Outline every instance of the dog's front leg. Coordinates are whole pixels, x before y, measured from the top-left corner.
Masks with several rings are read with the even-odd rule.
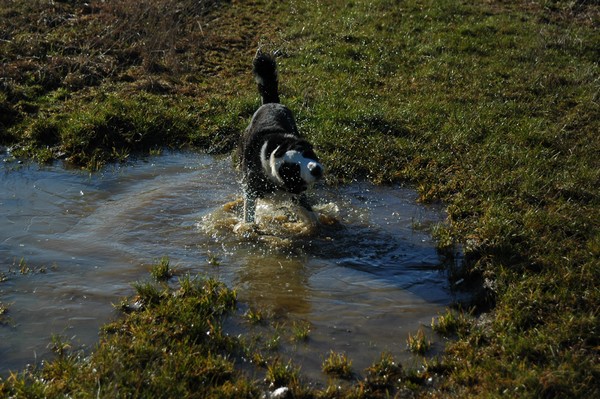
[[[255,221],[256,198],[255,194],[251,192],[245,191],[244,194],[244,199],[243,218],[245,223],[254,223]]]
[[[256,202],[257,196],[244,190],[243,218],[243,221],[237,224],[233,229],[234,233],[235,233],[244,237],[250,237],[254,236],[257,232],[257,226],[255,223],[255,212]]]
[[[304,208],[308,211],[312,211],[312,207],[309,202],[307,196],[303,193],[299,195],[298,195],[293,198],[293,201],[298,205]]]
[[[306,226],[311,226],[309,232],[312,232],[318,225],[318,220],[317,216],[313,211],[312,207],[309,202],[307,197],[305,194],[301,194],[293,198],[293,202],[295,202],[298,207],[298,213],[299,218],[303,221]]]

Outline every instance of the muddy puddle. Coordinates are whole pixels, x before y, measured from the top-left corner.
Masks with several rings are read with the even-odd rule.
[[[283,344],[281,350],[290,354],[306,374],[316,374],[330,350],[347,353],[357,371],[369,366],[384,350],[402,361],[411,362],[405,339],[456,299],[448,284],[446,270],[426,229],[444,218],[442,208],[417,204],[415,191],[400,187],[378,187],[362,182],[340,187],[318,186],[313,197],[318,218],[316,228],[279,203],[261,203],[258,210],[259,231],[236,231],[239,220],[236,210],[241,190],[230,159],[190,153],[171,153],[123,166],[113,166],[97,174],[66,170],[59,165],[48,167],[2,162],[0,176],[0,277],[0,302],[9,307],[8,322],[0,325],[0,376],[47,358],[53,333],[70,339],[75,346],[92,347],[97,340],[99,326],[118,316],[112,305],[134,292],[130,283],[148,278],[149,267],[165,255],[179,272],[214,276],[236,290],[242,306],[310,325],[309,340],[301,344]]]

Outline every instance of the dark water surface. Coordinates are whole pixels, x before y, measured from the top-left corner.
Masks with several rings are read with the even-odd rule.
[[[277,232],[277,225],[262,235],[247,237],[232,231],[239,219],[223,206],[240,198],[238,178],[230,159],[190,153],[170,153],[126,166],[114,166],[96,174],[66,170],[59,166],[44,167],[4,162],[0,166],[0,278],[0,302],[9,306],[8,322],[0,326],[0,376],[47,358],[52,334],[60,334],[78,345],[90,347],[97,343],[99,326],[118,316],[112,305],[134,292],[130,283],[148,278],[149,266],[165,255],[179,271],[215,276],[237,291],[242,304],[311,325],[308,343],[281,348],[293,354],[305,373],[317,372],[329,350],[346,352],[358,370],[370,365],[385,350],[401,361],[411,359],[405,348],[407,335],[428,324],[454,299],[448,287],[446,272],[425,227],[444,218],[440,207],[417,205],[415,191],[400,187],[377,187],[363,182],[341,187],[316,187],[316,212],[337,223],[301,235],[288,231]],[[266,203],[258,211],[264,218],[281,211],[274,205]]]

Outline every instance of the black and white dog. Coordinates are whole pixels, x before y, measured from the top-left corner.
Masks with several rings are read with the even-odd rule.
[[[310,143],[301,138],[291,111],[279,102],[277,69],[275,59],[259,50],[253,61],[253,72],[263,104],[254,114],[239,143],[238,153],[242,174],[242,181],[244,196],[244,222],[254,224],[256,202],[257,198],[263,198],[270,193],[283,192],[291,193],[293,200],[310,211],[311,209],[304,194],[305,190],[323,176],[323,168]]]

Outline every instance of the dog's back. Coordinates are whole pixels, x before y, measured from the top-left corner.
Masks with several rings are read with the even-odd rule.
[[[253,61],[253,72],[263,103],[254,114],[248,127],[243,134],[238,147],[238,158],[242,173],[242,183],[245,197],[244,218],[246,222],[253,222],[255,200],[269,193],[284,191],[297,196],[299,201],[305,208],[310,209],[304,198],[303,192],[322,176],[323,169],[310,143],[300,137],[292,112],[279,102],[277,67],[274,58],[259,51]]]
[[[258,86],[258,90],[261,96],[263,105],[255,112],[250,126],[256,132],[261,131],[283,133],[290,133],[299,136],[298,131],[292,114],[290,110],[280,103],[278,87],[278,79],[277,68],[275,60],[267,54],[263,53],[259,49],[253,61],[253,75]]]
[[[275,134],[288,134],[299,136],[298,130],[292,112],[285,106],[279,103],[278,78],[276,63],[272,57],[259,51],[254,58],[252,71],[262,99],[262,104],[253,115],[251,122],[245,131],[239,144],[238,155],[241,168],[244,173],[256,165],[260,165],[260,149],[264,142],[266,137]]]

